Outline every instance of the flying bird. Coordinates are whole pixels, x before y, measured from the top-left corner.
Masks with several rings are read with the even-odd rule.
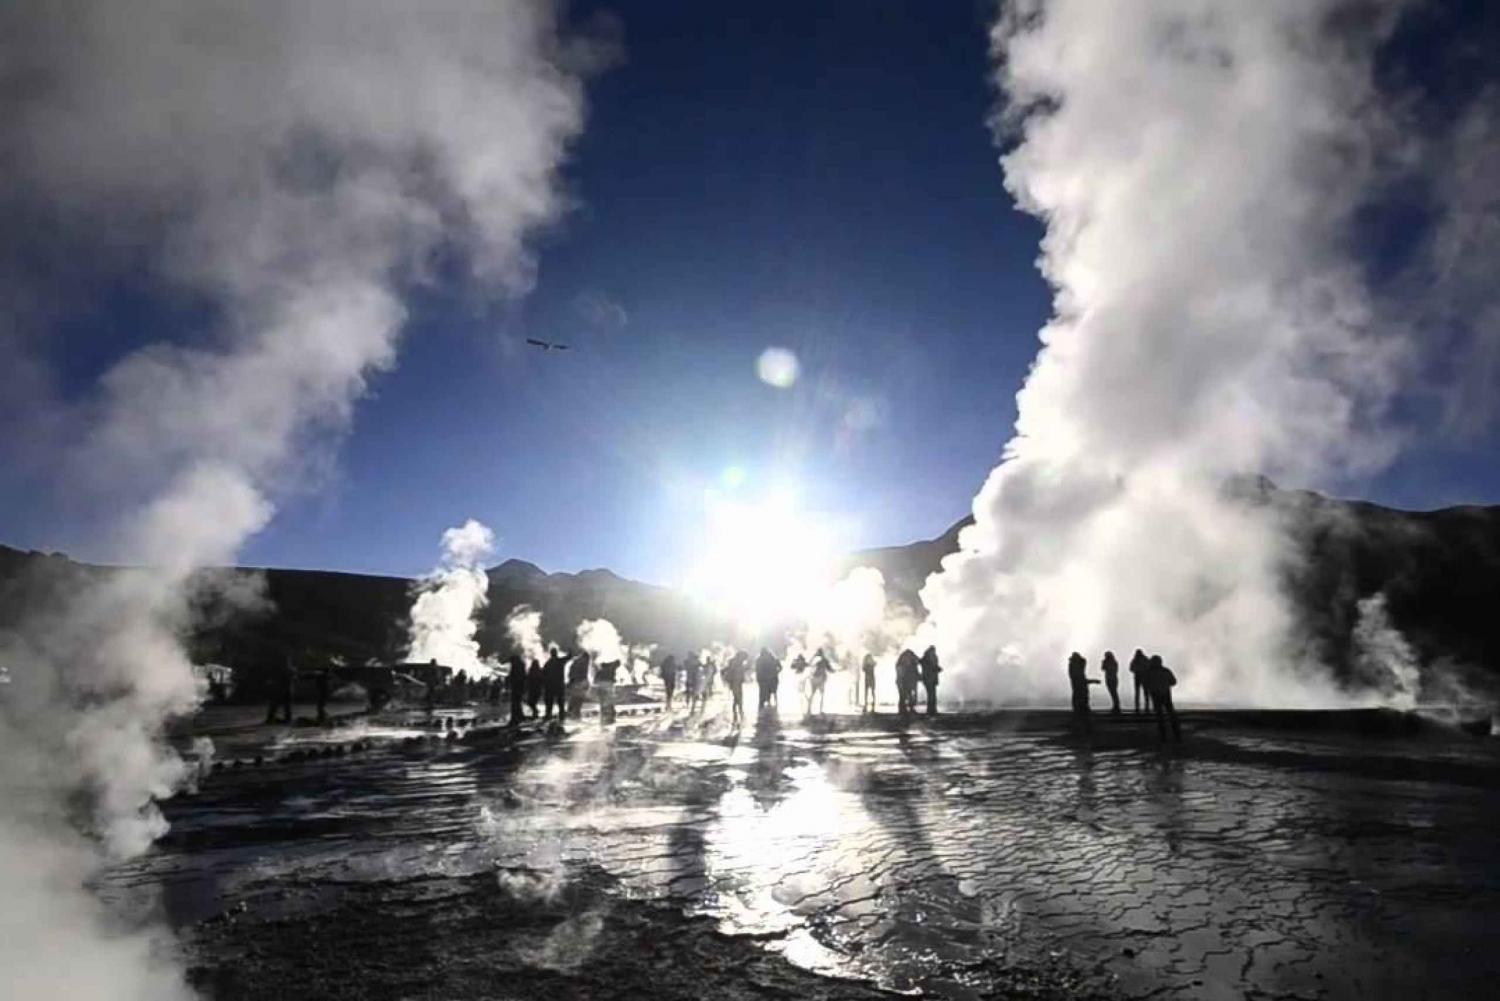
[[[552,342],[530,338],[526,338],[526,343],[540,348],[544,351],[565,351],[570,349],[570,345]]]

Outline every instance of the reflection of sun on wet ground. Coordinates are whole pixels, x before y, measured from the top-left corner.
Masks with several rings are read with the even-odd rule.
[[[528,727],[518,739],[386,746],[364,757],[215,774],[197,795],[167,805],[174,828],[158,852],[114,873],[111,893],[158,889],[169,915],[190,923],[240,900],[277,913],[318,905],[322,886],[492,874],[518,904],[556,898],[587,873],[606,873],[617,896],[661,901],[715,919],[723,932],[752,934],[806,968],[955,997],[987,989],[988,971],[1062,956],[1129,993],[1161,991],[1180,997],[1242,996],[1247,989],[1362,997],[1377,983],[1397,988],[1451,942],[1470,943],[1500,898],[1482,875],[1492,867],[1491,833],[1500,820],[1495,749],[1486,742],[1411,744],[1239,729],[1195,733],[1181,756],[1125,739],[1130,719],[1101,724],[1092,748],[1045,717],[1034,727],[957,716],[901,725],[890,718],[810,720],[788,711],[751,719],[738,731],[717,720],[651,719],[602,731],[588,722],[554,738]]]

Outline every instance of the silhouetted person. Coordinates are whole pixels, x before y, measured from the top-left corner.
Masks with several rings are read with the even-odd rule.
[[[1122,713],[1118,692],[1118,680],[1119,666],[1116,658],[1112,651],[1106,651],[1101,662],[1101,669],[1103,674],[1105,687],[1112,701],[1112,714],[1118,714]]]
[[[588,692],[591,657],[587,652],[579,652],[568,666],[568,691],[567,716],[576,719],[581,719],[583,705]]]
[[[543,698],[545,710],[544,719],[551,719],[555,707],[559,716],[563,715],[566,684],[567,657],[554,647],[543,670]]]
[[[527,691],[527,669],[523,658],[518,654],[513,654],[509,659],[509,672],[507,677],[510,697],[510,717],[509,722],[511,726],[519,726],[524,717]],[[494,691],[499,692],[498,683]]]
[[[812,670],[807,705],[807,713],[811,716],[813,700],[817,699],[819,715],[823,714],[826,695],[826,685],[829,675],[834,669],[823,649],[819,648],[816,652],[812,664]]]
[[[731,696],[731,706],[732,724],[739,725],[743,719],[743,688],[749,667],[749,656],[747,652],[739,651],[734,654],[725,666],[722,675]]]
[[[621,663],[618,659],[600,663],[596,669],[594,681],[600,705],[600,727],[615,723],[615,688],[617,673]]]
[[[777,692],[779,684],[779,674],[782,669],[781,663],[768,648],[763,647],[756,661],[756,674],[759,693],[759,708],[764,709],[777,701]]]
[[[668,655],[663,661],[659,669],[663,682],[665,694],[665,706],[666,710],[671,710],[677,679],[678,667],[675,655]]]
[[[318,672],[316,688],[316,718],[319,725],[325,725],[327,721],[327,705],[330,697],[332,680],[330,667],[325,666]]]
[[[282,711],[284,723],[292,723],[294,689],[297,677],[297,669],[289,655],[280,669],[274,669],[270,681],[270,693],[268,709],[265,724],[275,723],[278,711]]]
[[[937,711],[936,693],[942,668],[935,647],[930,645],[924,652],[920,659],[920,680],[926,691],[927,715],[934,715]]]
[[[915,711],[916,688],[920,669],[918,657],[911,649],[905,649],[897,658],[895,666],[898,697],[898,712],[903,715]]]
[[[1160,740],[1165,744],[1167,737],[1167,721],[1170,720],[1174,741],[1180,745],[1181,741],[1180,724],[1173,704],[1172,689],[1176,683],[1176,678],[1172,671],[1165,666],[1160,656],[1154,655],[1150,658],[1146,674],[1146,686],[1154,707]]]
[[[861,702],[861,708],[874,711],[876,707],[875,686],[876,660],[873,654],[866,653],[862,663],[863,687]]]
[[[683,671],[684,693],[689,715],[701,710],[702,706],[703,676],[703,668],[697,654],[691,653],[685,659]]]
[[[541,699],[544,685],[542,667],[538,660],[533,658],[530,662],[527,672],[525,685],[526,701],[533,719],[539,715],[539,703]]]
[[[1134,681],[1134,704],[1136,713],[1141,712],[1143,695],[1145,702],[1145,708],[1148,713],[1152,710],[1150,693],[1146,683],[1146,679],[1149,666],[1149,658],[1138,648],[1133,654],[1129,665],[1129,669]]]
[[[1073,651],[1068,660],[1068,673],[1072,698],[1072,710],[1076,719],[1085,733],[1091,733],[1090,685],[1099,683],[1097,679],[1088,678],[1086,674],[1086,659],[1080,654]]]

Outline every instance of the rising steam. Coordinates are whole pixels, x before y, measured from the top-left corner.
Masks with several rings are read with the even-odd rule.
[[[418,583],[416,596],[409,614],[409,660],[415,662],[434,660],[440,664],[475,675],[487,675],[494,665],[482,662],[476,634],[478,624],[475,617],[488,603],[486,595],[489,581],[483,561],[494,552],[494,531],[474,519],[468,519],[462,526],[446,529],[442,537],[443,557],[438,567]]]
[[[118,361],[101,377],[95,394],[54,423],[79,430],[66,463],[77,489],[107,485],[112,509],[134,511],[117,525],[118,556],[152,569],[117,574],[83,590],[55,620],[30,623],[3,653],[14,680],[0,710],[0,963],[7,995],[158,999],[184,993],[177,970],[157,959],[145,937],[112,931],[82,883],[99,858],[69,821],[69,808],[87,802],[93,831],[110,854],[137,852],[164,828],[153,802],[182,781],[185,768],[161,741],[163,720],[196,704],[194,673],[180,645],[195,568],[232,562],[239,545],[271,518],[273,496],[321,465],[319,446],[345,427],[371,376],[395,363],[407,286],[427,279],[438,254],[464,262],[476,280],[504,294],[525,291],[532,273],[523,238],[560,211],[553,171],[581,125],[581,84],[567,64],[588,53],[561,47],[548,3],[231,0],[73,0],[7,5],[0,17],[0,158],[7,166],[6,209],[47,220],[85,252],[128,269],[146,264],[164,294],[201,302],[202,327],[187,341],[153,344]]]
[[[591,655],[594,664],[612,661],[627,662],[627,650],[622,644],[620,634],[614,625],[606,619],[582,620],[576,631],[578,647]]]
[[[1225,485],[1254,471],[1310,483],[1378,468],[1393,451],[1381,422],[1407,358],[1402,342],[1383,331],[1348,247],[1350,220],[1372,192],[1383,123],[1377,116],[1369,62],[1401,4],[1365,5],[1368,18],[1335,18],[1338,0],[1030,1],[1011,4],[992,33],[998,82],[1007,103],[998,125],[1013,148],[1002,158],[1007,186],[1022,207],[1047,223],[1040,268],[1056,290],[1054,314],[1019,400],[1015,434],[973,504],[976,522],[921,594],[931,616],[924,630],[954,669],[948,676],[961,694],[1056,699],[1066,689],[1063,666],[1069,651],[1156,649],[1178,670],[1181,698],[1241,703],[1310,704],[1341,699],[1303,654],[1278,583],[1286,546],[1273,512],[1237,502]]]
[[[546,649],[541,635],[542,613],[528,605],[515,606],[508,614],[505,623],[506,633],[514,648],[525,656],[528,661],[533,660],[542,661],[546,659]]]

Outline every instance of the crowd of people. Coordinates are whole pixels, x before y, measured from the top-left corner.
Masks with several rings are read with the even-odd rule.
[[[1175,674],[1164,664],[1161,655],[1149,655],[1136,648],[1129,665],[1134,685],[1134,712],[1140,715],[1143,705],[1146,713],[1154,713],[1161,741],[1166,743],[1169,728],[1174,742],[1181,744],[1181,731],[1172,696],[1172,690],[1176,683]],[[1100,684],[1100,679],[1087,676],[1087,659],[1075,651],[1070,655],[1067,668],[1071,694],[1072,710],[1080,728],[1087,734],[1092,732],[1090,686]],[[1102,681],[1111,699],[1111,714],[1122,714],[1119,692],[1119,664],[1113,651],[1106,651],[1101,660]]]
[[[701,714],[720,683],[728,691],[732,724],[744,722],[744,688],[753,676],[759,695],[759,711],[779,711],[782,675],[788,671],[793,675],[807,715],[824,714],[830,679],[842,666],[824,649],[818,648],[810,655],[798,651],[787,665],[765,646],[752,661],[749,651],[730,651],[717,657],[704,652],[689,652],[680,659],[673,653],[664,657],[657,667],[665,710],[683,709],[689,717]],[[545,663],[512,655],[504,679],[493,681],[510,692],[512,722],[577,718],[591,689],[599,702],[601,719],[606,725],[615,719],[615,689],[621,662],[609,661],[594,665],[588,652],[569,653],[553,646]],[[898,713],[905,715],[918,712],[918,688],[925,688],[927,714],[937,713],[937,689],[942,668],[935,648],[930,647],[921,655],[906,650],[895,662]],[[876,658],[866,654],[856,677],[855,701],[861,711],[872,712],[876,707]]]
[[[616,688],[622,663],[619,659],[596,662],[588,651],[568,652],[553,645],[544,662],[514,654],[505,662],[505,670],[474,678],[462,670],[441,684],[427,688],[428,703],[479,701],[498,706],[508,692],[512,726],[529,719],[552,720],[580,719],[591,692],[598,703],[601,726],[616,722]],[[732,725],[740,725],[744,718],[744,690],[753,669],[761,712],[779,712],[782,673],[791,671],[808,716],[825,713],[828,683],[842,665],[820,647],[809,657],[799,650],[787,665],[765,646],[752,661],[748,651],[730,651],[717,657],[705,651],[664,657],[657,668],[666,711],[680,705],[689,717],[701,715],[720,680],[729,693]],[[1181,743],[1181,729],[1171,694],[1177,679],[1161,658],[1135,649],[1128,666],[1133,682],[1134,712],[1155,715],[1160,740]],[[919,712],[919,690],[925,690],[926,714],[936,715],[939,680],[943,669],[936,648],[930,645],[920,654],[904,648],[894,660],[898,715],[907,716]],[[1088,676],[1086,657],[1075,651],[1069,656],[1067,668],[1073,716],[1084,734],[1092,734],[1091,686],[1102,683],[1109,696],[1111,714],[1123,714],[1119,690],[1119,663],[1113,651],[1105,651],[1100,662],[1102,679]],[[284,672],[274,680],[266,721],[292,721],[292,689],[299,673],[289,657]],[[877,705],[877,659],[866,653],[854,678],[853,700],[861,712],[874,712]],[[334,675],[326,666],[317,673],[317,721],[323,723]]]

